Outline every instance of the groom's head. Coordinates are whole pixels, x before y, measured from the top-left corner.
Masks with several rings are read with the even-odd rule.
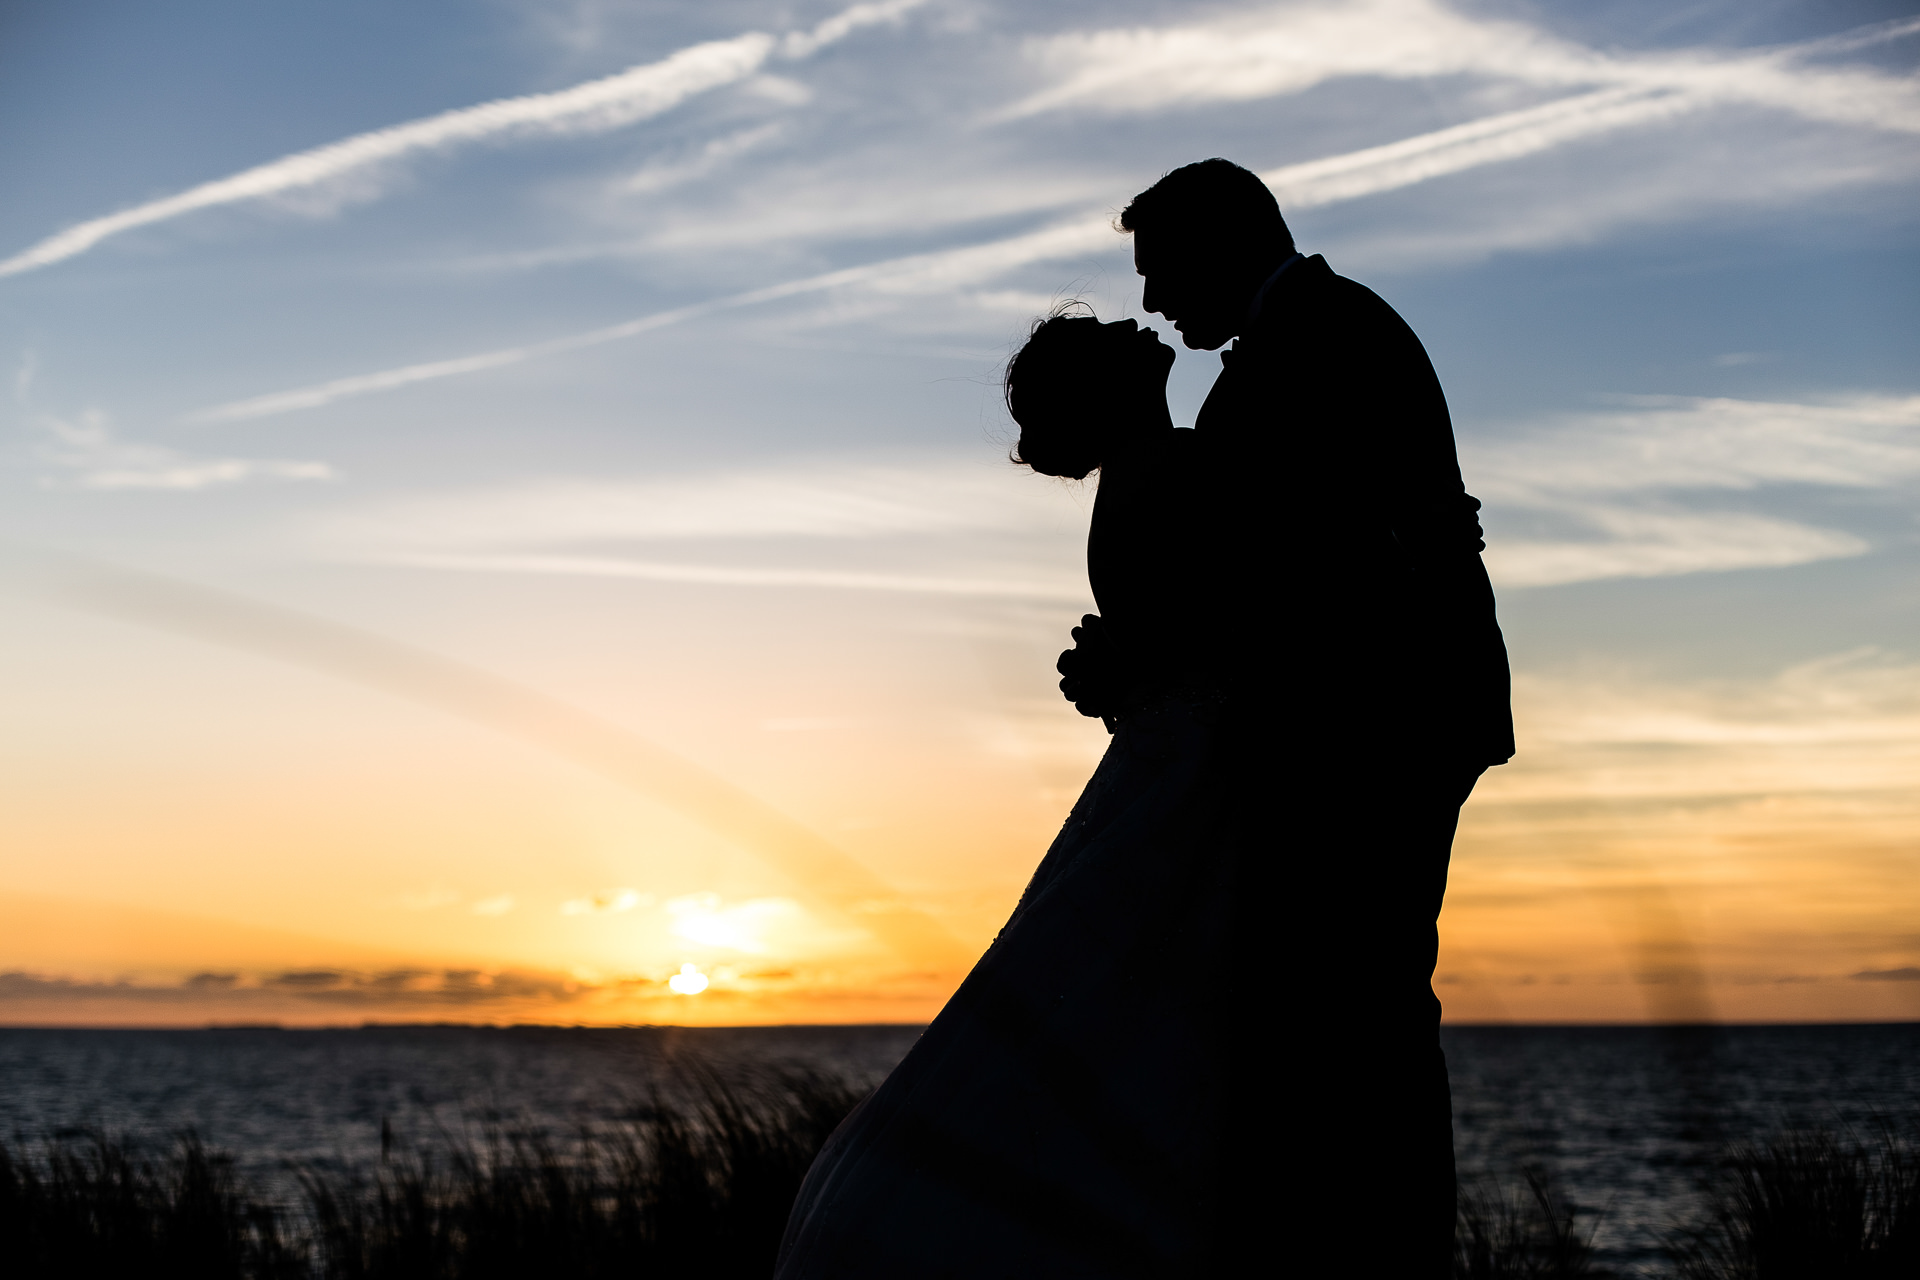
[[[1207,351],[1217,348],[1239,333],[1256,290],[1294,251],[1292,237],[1272,194],[1256,174],[1217,157],[1175,169],[1136,197],[1119,216],[1119,228],[1133,235],[1137,271],[1145,278],[1144,307],[1173,321],[1188,348]]]

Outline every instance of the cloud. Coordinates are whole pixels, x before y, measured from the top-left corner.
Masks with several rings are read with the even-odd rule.
[[[763,145],[779,136],[786,129],[783,122],[775,121],[735,132],[709,141],[690,155],[678,159],[652,161],[618,182],[618,189],[625,194],[653,194],[706,176],[730,161]]]
[[[1028,40],[1024,52],[1054,83],[1004,109],[997,118],[1009,120],[1072,107],[1135,113],[1194,103],[1249,100],[1307,90],[1334,78],[1367,75],[1409,79],[1498,70],[1501,75],[1537,79],[1550,68],[1559,82],[1594,83],[1599,56],[1518,22],[1477,20],[1424,0],[1346,0],[1337,4],[1294,4],[1177,27],[1139,27],[1068,33]]]
[[[623,971],[403,967],[379,970],[336,968],[282,972],[200,973],[178,981],[161,974],[137,974],[108,979],[22,970],[0,972],[0,1004],[15,1021],[84,1020],[110,1023],[129,1018],[184,1025],[210,1018],[269,1023],[281,1017],[299,1025],[350,1018],[551,1021],[564,1008],[564,1021],[659,1022],[653,1002],[678,1003],[667,982],[684,963],[679,957],[658,965]],[[823,932],[791,901],[772,897],[722,907],[711,895],[689,895],[681,911],[691,930],[723,941],[683,937],[671,945],[677,951],[712,949],[752,955],[767,941],[832,946],[846,941],[846,935]],[[784,965],[743,966],[702,963],[714,990],[736,1001],[812,987],[834,999],[848,999],[846,971],[795,970]],[[864,975],[857,985],[863,995],[873,995],[873,977]]]
[[[1056,82],[1006,109],[999,118],[1014,119],[1068,107],[1132,113],[1203,103],[1236,102],[1299,93],[1334,79],[1365,76],[1409,80],[1468,75],[1522,83],[1545,89],[1600,87],[1687,94],[1706,101],[1766,106],[1829,122],[1920,133],[1920,86],[1862,65],[1838,69],[1808,65],[1809,60],[1920,32],[1920,20],[1899,20],[1840,37],[1760,51],[1683,50],[1636,53],[1595,51],[1519,22],[1472,17],[1429,0],[1343,0],[1279,6],[1183,26],[1068,33],[1029,41],[1026,55]]]
[[[392,553],[362,557],[362,561],[444,571],[608,578],[728,586],[808,588],[1076,602],[1087,597],[1085,582],[1063,578],[1058,581],[877,573],[820,569],[688,564],[609,557]]]
[[[712,313],[836,290],[857,290],[892,296],[953,292],[985,283],[1014,270],[1044,261],[1099,255],[1122,246],[1106,213],[1076,217],[999,240],[883,260],[747,291],[544,342],[357,375],[209,407],[186,415],[184,422],[211,423],[244,420],[326,405],[338,400],[452,376],[478,372],[627,339]],[[1399,142],[1278,169],[1262,176],[1297,207],[1324,205],[1375,194],[1533,152],[1607,128],[1671,113],[1677,107],[1662,98],[1610,93],[1502,115],[1409,138]]]
[[[1494,539],[1485,556],[1490,575],[1499,586],[1511,588],[1542,587],[1621,577],[1655,577],[1756,568],[1776,568],[1865,554],[1871,546],[1852,534],[1764,516],[1735,513],[1669,513],[1596,505],[1560,508],[1562,514],[1585,526],[1592,538],[1575,540]]]
[[[1281,10],[1276,47],[1291,48],[1291,22],[1348,34],[1303,47],[1316,76],[1357,73],[1352,67],[1396,66],[1406,74],[1445,74],[1448,68],[1513,65],[1565,87],[1600,84],[1596,89],[1371,146],[1271,169],[1262,174],[1287,208],[1326,207],[1556,150],[1576,141],[1672,120],[1727,102],[1783,104],[1822,119],[1903,131],[1920,130],[1920,89],[1867,68],[1811,69],[1798,65],[1827,46],[1814,44],[1766,53],[1604,56],[1507,24],[1464,19],[1423,0],[1385,0],[1366,6]],[[944,295],[954,304],[1006,274],[1038,263],[1108,255],[1123,247],[1104,209],[1086,211],[1015,235],[815,274],[536,343],[381,370],[221,404],[188,414],[185,421],[218,422],[252,419],[621,341],[711,314],[810,295],[841,293],[883,300]],[[1579,200],[1577,210],[1527,208],[1518,223],[1509,214],[1467,229],[1422,231],[1373,256],[1441,257],[1584,238],[1607,219],[1643,218],[1702,199],[1699,181],[1620,183],[1604,201]],[[1770,182],[1799,194],[1890,176],[1896,168],[1875,162],[1760,166],[1744,165],[1742,183]],[[873,232],[929,223],[921,201],[893,211],[876,207],[870,174],[860,199],[832,198],[824,214],[838,235],[880,219]],[[1411,30],[1434,28],[1473,34],[1453,52],[1407,53],[1397,34],[1376,49],[1348,50],[1354,32],[1393,28],[1402,9],[1413,16]],[[743,228],[703,216],[661,233],[654,249],[678,251],[736,241]],[[782,198],[776,225],[756,211],[745,225],[753,240],[798,234],[811,225]],[[1188,43],[1163,31],[1070,39],[1174,51],[1181,58]],[[1920,29],[1909,23],[1877,28],[1853,38],[1859,43]],[[1203,42],[1207,48],[1235,48],[1231,22]],[[1047,200],[1059,201],[1075,184],[1047,181]],[[1771,99],[1754,86],[1778,88]]]
[[[1112,248],[1115,233],[1104,221],[1076,220],[1001,241],[898,258],[823,273],[652,314],[610,326],[529,345],[347,377],[198,410],[183,416],[183,422],[212,423],[242,420],[320,406],[342,399],[456,375],[491,369],[622,340],[713,313],[842,288],[865,288],[884,293],[923,293],[987,278],[1029,263]]]
[[[642,894],[630,888],[617,888],[597,891],[584,897],[567,900],[561,904],[560,913],[567,915],[625,912],[640,906],[650,906],[654,900],[651,894]]]
[[[1503,587],[1545,586],[1616,577],[1641,577],[1800,564],[1866,553],[1871,545],[1858,535],[1751,511],[1725,509],[1723,497],[1704,503],[1706,496],[1801,485],[1878,491],[1920,480],[1920,397],[1857,396],[1825,404],[1742,401],[1723,398],[1641,397],[1618,411],[1569,416],[1519,438],[1462,440],[1462,462],[1471,489],[1490,504],[1489,569]],[[1500,527],[1559,526],[1578,536],[1507,535]]]
[[[510,912],[517,903],[512,894],[500,894],[475,902],[471,908],[473,914],[487,916],[499,916]]]
[[[1920,982],[1920,966],[1904,966],[1896,968],[1879,970],[1864,970],[1850,975],[1853,979],[1867,981],[1911,981]]]
[[[1623,674],[1520,674],[1515,704],[1523,707],[1529,741],[1541,750],[1587,747],[1677,748],[1763,757],[1770,772],[1766,785],[1786,791],[1836,788],[1849,791],[1912,790],[1903,779],[1920,747],[1920,666],[1878,648],[1864,647],[1796,663],[1761,679],[1699,679],[1681,685]],[[1647,781],[1661,791],[1698,784],[1704,774],[1658,776],[1665,766],[1650,762]],[[1750,772],[1735,785],[1746,789],[1757,785]]]
[[[39,417],[38,424],[52,440],[38,451],[39,458],[71,473],[72,479],[46,481],[51,486],[103,491],[130,490],[187,492],[257,480],[320,481],[338,478],[331,465],[318,461],[195,457],[157,446],[138,444],[118,439],[109,428],[106,415],[89,410],[76,423],[50,416]]]
[[[1284,209],[1310,208],[1408,187],[1428,180],[1546,151],[1576,140],[1630,126],[1670,119],[1705,105],[1702,98],[1657,88],[1628,87],[1601,90],[1476,120],[1391,143],[1272,170],[1262,175]]]
[[[393,500],[336,514],[317,526],[316,535],[330,546],[428,551],[522,550],[619,541],[674,541],[779,537],[852,539],[1042,527],[1060,523],[1061,487],[1002,464],[940,459],[917,466],[816,463],[804,467],[726,471],[664,478],[562,479]]]
[[[339,986],[346,977],[339,971],[321,970],[286,972],[268,979],[264,985],[289,987],[301,989],[320,989]]]
[[[554,480],[521,486],[401,499],[332,515],[311,527],[312,544],[327,558],[447,571],[593,577],[732,586],[808,588],[1079,602],[1087,596],[1084,579],[1074,572],[1048,578],[1021,571],[928,572],[701,562],[606,553],[608,543],[701,543],[711,555],[713,544],[766,539],[897,545],[902,539],[1054,531],[1069,539],[1081,535],[1085,511],[1059,485],[1006,466],[944,461],[918,466],[817,466],[624,481]]]
[[[867,26],[896,22],[907,13],[924,4],[926,0],[878,0],[874,2],[857,4],[820,22],[809,32],[796,32],[786,35],[779,46],[784,57],[796,59],[809,57],[820,49],[843,39],[857,30]]]
[[[1466,807],[1448,892],[1446,948],[1484,972],[1703,973],[1714,981],[1764,982],[1885,970],[1914,961],[1916,896],[1911,854],[1920,801],[1911,783],[1920,761],[1920,667],[1912,655],[1865,648],[1798,661],[1751,676],[1727,674],[1754,654],[1719,637],[1695,662],[1698,669],[1651,673],[1598,652],[1553,668],[1515,671],[1514,708],[1519,752],[1509,765],[1487,772]],[[1812,1002],[1797,1017],[1889,1016],[1862,1008],[1853,1013]]]
[[[345,969],[314,969],[252,975],[199,973],[178,984],[130,979],[106,982],[17,971],[0,973],[0,1000],[82,1002],[107,1000],[155,1005],[203,1004],[211,1000],[228,1007],[284,1007],[286,1002],[354,1006],[473,1006],[525,1000],[568,1004],[595,995],[600,988],[662,985],[655,979],[615,979],[603,984],[587,984],[570,975],[512,971],[402,969],[368,972]]]
[[[22,273],[78,256],[111,236],[209,208],[286,194],[335,182],[412,155],[445,151],[472,143],[516,137],[590,134],[621,128],[662,113],[698,94],[742,81],[755,74],[778,49],[789,58],[804,57],[862,27],[895,20],[922,0],[892,0],[888,3],[856,5],[808,32],[789,35],[784,42],[761,31],[690,46],[661,60],[559,91],[500,99],[368,132],[295,154],[189,190],[67,228],[0,262],[0,278]]]
[[[1550,493],[1616,493],[1653,488],[1749,490],[1767,484],[1808,484],[1877,489],[1920,477],[1920,396],[1858,395],[1824,403],[1773,402],[1701,397],[1621,397],[1621,410],[1559,417],[1546,430],[1514,440],[1470,442],[1477,493],[1526,502]]]

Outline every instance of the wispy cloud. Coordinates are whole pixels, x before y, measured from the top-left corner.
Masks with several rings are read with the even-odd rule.
[[[104,982],[18,971],[0,973],[0,1002],[111,1002],[161,1005],[202,1004],[211,1000],[223,1005],[275,1007],[290,1001],[361,1007],[467,1007],[518,1002],[567,1003],[595,996],[599,985],[583,983],[571,975],[507,970],[489,972],[475,969],[401,969],[369,972],[350,969],[309,969],[260,974],[199,974],[179,984],[131,980]],[[646,992],[647,988],[665,986],[658,978],[615,979],[604,986]]]
[[[700,543],[710,557],[718,544],[771,539],[898,544],[905,539],[966,535],[1055,533],[1065,546],[1082,535],[1086,506],[1061,491],[1061,485],[1003,465],[937,461],[917,466],[813,466],[785,471],[747,471],[625,481],[555,480],[514,487],[396,499],[323,517],[309,528],[313,546],[329,559],[458,572],[587,577],[726,586],[803,588],[1079,602],[1087,595],[1079,574],[1037,575],[1018,565],[1012,570],[883,571],[835,566],[771,566],[606,553],[610,544]]]
[[[640,541],[763,538],[866,538],[963,533],[994,529],[1020,530],[1059,524],[1068,505],[1056,484],[1000,464],[983,464],[977,459],[937,459],[915,466],[815,465],[626,479],[562,479],[392,499],[324,517],[313,530],[321,544],[336,549],[442,551],[523,550]]]
[[[183,421],[203,423],[237,421],[321,406],[343,399],[496,368],[627,339],[713,313],[839,290],[898,296],[962,292],[1034,263],[1087,257],[1109,252],[1121,244],[1105,212],[1082,215],[1016,235],[971,245],[877,261],[726,296],[547,341],[357,375],[217,405],[187,414]],[[1610,90],[1418,135],[1401,141],[1273,170],[1263,176],[1294,208],[1325,205],[1400,188],[1441,176],[1537,152],[1579,137],[1685,110],[1685,103],[1671,94]]]
[[[1314,209],[1556,150],[1573,142],[1677,119],[1732,100],[1778,106],[1821,119],[1901,131],[1920,130],[1920,87],[1865,67],[1810,66],[1813,59],[1920,31],[1920,19],[1785,48],[1747,53],[1689,52],[1633,55],[1597,53],[1518,24],[1465,17],[1426,0],[1380,0],[1365,5],[1299,6],[1202,26],[1059,36],[1035,45],[1035,56],[1067,77],[1044,99],[1030,99],[1017,110],[1024,114],[1074,103],[1103,104],[1109,87],[1129,109],[1161,106],[1199,94],[1260,96],[1293,91],[1342,75],[1435,76],[1469,71],[1531,81],[1556,91],[1596,85],[1600,87],[1377,145],[1279,167],[1262,174],[1288,209]],[[716,313],[810,295],[837,294],[882,299],[946,294],[956,304],[999,277],[1042,262],[1096,257],[1120,247],[1103,208],[986,242],[877,261],[732,294],[545,341],[355,375],[217,405],[189,414],[187,421],[222,422],[263,417],[620,341]],[[641,185],[673,183],[761,140],[757,130],[718,139],[697,156],[638,174]],[[1858,165],[1806,179],[1821,184],[1861,179]],[[680,250],[687,235],[725,237],[725,231],[691,226],[667,237]],[[1538,238],[1539,226],[1502,233]],[[1550,234],[1577,237],[1579,229],[1560,227]]]
[[[1151,111],[1186,104],[1244,101],[1298,93],[1335,79],[1366,76],[1408,80],[1467,74],[1547,88],[1612,87],[1687,93],[1718,102],[1761,105],[1823,120],[1911,132],[1920,131],[1920,85],[1867,67],[1827,68],[1810,61],[1920,32],[1920,20],[1902,20],[1828,39],[1759,51],[1687,50],[1637,53],[1596,51],[1519,22],[1478,18],[1429,0],[1350,0],[1276,7],[1182,26],[1065,33],[1028,42],[1027,55],[1056,82],[1006,109],[1003,119],[1074,107],[1123,112]]]
[[[1856,396],[1821,404],[1692,397],[1623,397],[1619,410],[1561,417],[1541,432],[1513,439],[1468,442],[1476,491],[1495,499],[1532,502],[1570,493],[1600,494],[1652,489],[1752,489],[1765,484],[1810,484],[1857,488],[1881,488],[1920,478],[1920,396]]]
[[[1514,707],[1520,750],[1511,765],[1488,772],[1466,809],[1448,897],[1448,949],[1497,974],[1664,968],[1620,955],[1623,938],[1664,934],[1699,948],[1698,969],[1723,979],[1763,981],[1790,975],[1842,980],[1862,970],[1903,967],[1915,961],[1910,850],[1920,811],[1911,779],[1920,763],[1920,669],[1909,655],[1863,648],[1789,662],[1754,675],[1727,674],[1717,652],[1705,671],[1657,676],[1596,655],[1558,669],[1516,672]],[[1902,1016],[1898,1009],[1844,1011],[1823,994],[1798,1017]]]
[[[784,128],[783,122],[776,121],[733,132],[709,141],[689,155],[650,162],[620,181],[619,189],[626,194],[652,194],[707,176],[738,157],[764,145],[780,135]]]
[[[790,59],[805,57],[860,28],[897,19],[924,0],[893,0],[854,6],[808,32],[788,35],[784,40],[760,31],[684,48],[661,60],[559,91],[500,99],[368,132],[282,158],[179,193],[74,225],[0,262],[0,277],[15,275],[80,255],[111,236],[213,207],[278,196],[336,181],[410,156],[448,150],[472,143],[516,137],[589,134],[621,128],[660,114],[701,93],[743,81],[758,71],[777,51]]]
[[[1617,505],[1589,503],[1559,507],[1556,513],[1586,536],[1575,538],[1493,538],[1486,555],[1489,571],[1498,585],[1511,588],[1551,586],[1621,577],[1660,577],[1705,572],[1784,567],[1863,554],[1871,548],[1866,540],[1850,533],[1752,513],[1664,511]]]
[[[48,486],[107,491],[136,490],[186,492],[259,480],[298,481],[331,480],[338,474],[327,462],[190,456],[166,448],[121,440],[112,432],[105,414],[88,410],[77,422],[42,414],[36,421],[49,440],[37,452],[41,460],[62,469],[67,475],[42,480]]]
[[[1397,189],[1490,164],[1517,159],[1614,130],[1676,117],[1705,105],[1705,98],[1662,88],[1625,87],[1605,89],[1484,118],[1388,144],[1278,168],[1262,175],[1284,208],[1310,208]]]
[[[1639,399],[1625,410],[1569,417],[1517,440],[1468,439],[1461,449],[1470,487],[1487,499],[1494,532],[1486,558],[1497,581],[1508,587],[1544,586],[1617,577],[1643,577],[1790,565],[1864,554],[1871,544],[1858,534],[1757,512],[1726,508],[1724,497],[1703,502],[1703,496],[1786,486],[1889,489],[1920,479],[1920,397],[1859,397],[1824,405],[1675,397]],[[1501,525],[1546,525],[1565,531],[1563,536],[1503,535]]]
[[[1063,576],[1056,579],[968,577],[869,572],[820,568],[790,568],[666,562],[607,556],[584,556],[391,552],[360,556],[361,562],[460,572],[608,578],[728,586],[806,588],[1076,602],[1087,599],[1085,581]]]
[[[927,0],[873,0],[852,6],[822,21],[809,31],[789,33],[781,40],[780,51],[785,57],[797,59],[808,57],[822,48],[839,41],[863,27],[893,22],[924,4]]]
[[[1105,222],[1081,219],[998,241],[957,249],[912,255],[824,273],[664,311],[598,329],[536,343],[353,376],[206,408],[184,415],[183,422],[216,423],[269,416],[446,377],[492,369],[626,339],[714,313],[843,288],[863,288],[883,293],[927,293],[977,282],[1033,262],[1097,252],[1112,245],[1114,233]]]
[[[1868,648],[1817,656],[1761,677],[1713,677],[1668,681],[1621,670],[1525,672],[1515,679],[1515,711],[1526,745],[1515,769],[1488,776],[1505,800],[1573,800],[1579,798],[1828,793],[1883,794],[1912,811],[1912,766],[1920,754],[1920,669],[1908,656]],[[1690,758],[1690,769],[1676,766],[1677,758]]]

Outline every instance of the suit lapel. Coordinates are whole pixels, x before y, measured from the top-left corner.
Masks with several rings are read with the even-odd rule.
[[[1211,424],[1215,430],[1224,429],[1233,416],[1232,403],[1235,397],[1234,359],[1238,345],[1238,340],[1221,354],[1222,368],[1203,403],[1194,423],[1195,430],[1207,430]]]
[[[1256,376],[1250,364],[1272,365],[1278,349],[1285,346],[1283,331],[1298,318],[1295,313],[1317,287],[1334,276],[1323,255],[1314,255],[1299,262],[1283,274],[1270,292],[1259,321],[1221,353],[1222,369],[1195,419],[1195,430],[1231,431],[1244,424],[1240,409],[1250,380]]]

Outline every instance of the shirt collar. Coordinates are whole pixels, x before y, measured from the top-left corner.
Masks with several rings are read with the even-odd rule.
[[[1248,328],[1254,325],[1262,316],[1269,295],[1282,275],[1292,266],[1303,260],[1303,255],[1296,251],[1275,269],[1255,293],[1248,307],[1245,324]]]

